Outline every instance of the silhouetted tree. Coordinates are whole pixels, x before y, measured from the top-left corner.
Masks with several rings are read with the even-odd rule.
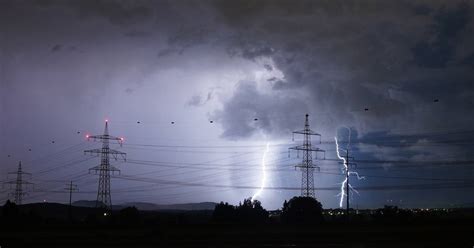
[[[374,218],[378,221],[394,223],[400,222],[404,222],[409,221],[412,217],[411,213],[407,210],[401,209],[396,206],[385,205],[383,209],[377,209],[375,213],[374,214]]]
[[[230,222],[235,220],[236,218],[236,211],[234,206],[227,203],[221,202],[220,203],[216,205],[212,216],[213,220],[219,222]]]
[[[136,225],[140,223],[141,219],[139,210],[135,207],[128,207],[119,211],[118,219],[119,219],[120,224],[128,226]]]
[[[261,205],[260,201],[254,200],[253,202],[250,197],[246,199],[244,199],[243,203],[239,203],[239,206],[236,207],[227,203],[222,202],[216,205],[215,209],[213,213],[213,220],[219,222],[225,222],[256,223],[265,223],[268,219],[268,213]]]
[[[10,222],[18,219],[19,217],[19,209],[17,205],[9,200],[7,200],[7,201],[3,207],[2,208],[2,212],[3,218],[6,222]]]
[[[241,203],[236,209],[237,218],[240,222],[247,223],[263,223],[267,221],[269,215],[267,211],[261,206],[261,202],[257,200],[252,201],[251,198],[246,198],[248,199],[244,199],[243,204]]]
[[[314,198],[310,197],[294,197],[288,201],[284,202],[282,211],[281,215],[281,219],[283,223],[294,224],[311,224],[318,223],[322,221],[322,207],[321,203]]]

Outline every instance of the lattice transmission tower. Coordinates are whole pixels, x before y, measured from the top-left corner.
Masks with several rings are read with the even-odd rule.
[[[22,166],[21,161],[20,161],[16,172],[11,172],[7,174],[12,175],[16,175],[16,179],[14,180],[9,181],[5,182],[5,184],[9,184],[10,186],[15,185],[14,190],[13,192],[9,194],[9,197],[13,196],[15,204],[20,205],[21,205],[23,200],[23,196],[25,196],[29,193],[25,192],[26,188],[23,187],[26,185],[30,185],[34,184],[30,182],[25,180],[24,177],[25,175],[31,178],[31,173],[26,172],[22,170]]]
[[[292,150],[296,150],[299,158],[299,151],[303,151],[303,156],[302,163],[295,166],[295,168],[300,168],[302,172],[301,189],[301,196],[308,197],[315,197],[314,182],[314,171],[315,169],[319,171],[320,169],[319,167],[313,164],[313,160],[318,160],[317,153],[323,153],[325,157],[325,151],[319,148],[312,146],[311,141],[311,136],[319,136],[319,142],[321,145],[321,134],[315,132],[310,129],[309,121],[308,119],[310,115],[306,114],[305,119],[305,124],[303,130],[293,132],[293,141],[294,139],[294,134],[302,134],[304,138],[303,145],[301,145],[289,148],[289,152]],[[313,151],[316,155],[313,159]]]
[[[96,204],[96,208],[99,207],[104,207],[109,210],[112,210],[111,191],[110,176],[117,172],[120,173],[120,170],[110,164],[110,160],[111,156],[114,160],[122,159],[126,162],[126,153],[115,150],[109,148],[110,141],[117,141],[122,147],[123,138],[115,137],[109,135],[108,126],[108,120],[106,120],[105,123],[104,135],[87,135],[86,137],[89,141],[89,139],[98,140],[102,141],[102,148],[89,150],[85,150],[84,153],[93,155],[100,156],[100,165],[94,167],[89,169],[89,172],[94,171],[95,174],[99,174],[98,188]]]

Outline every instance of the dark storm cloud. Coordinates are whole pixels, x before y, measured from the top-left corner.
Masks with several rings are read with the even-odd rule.
[[[61,50],[62,46],[63,45],[56,44],[58,45],[54,45],[51,49],[51,52],[57,52]]]
[[[470,128],[474,120],[464,114],[473,106],[469,97],[473,94],[472,72],[462,64],[469,64],[469,56],[474,49],[471,45],[464,45],[463,50],[458,49],[459,44],[468,44],[472,37],[473,29],[470,3],[461,1],[443,2],[396,2],[356,1],[297,1],[290,4],[286,1],[218,1],[215,5],[219,15],[235,35],[229,36],[227,42],[230,56],[239,55],[243,58],[254,61],[259,58],[272,58],[276,68],[284,73],[284,78],[271,77],[266,80],[273,85],[273,91],[265,93],[271,95],[290,95],[296,91],[308,93],[301,100],[308,111],[315,114],[317,127],[330,133],[339,125],[355,125],[363,132],[371,129],[389,131],[404,131],[422,128]],[[272,107],[256,92],[252,92],[256,98],[251,105],[247,105],[248,87],[237,87],[231,99],[224,102],[224,110],[216,113],[220,118],[228,121],[223,122],[224,136],[235,138],[239,136],[246,137],[253,133],[255,128],[249,126],[246,119],[234,114],[240,103],[247,114],[265,112],[265,106]],[[283,133],[288,124],[256,126],[267,133]],[[449,120],[453,125],[438,123],[437,118]],[[445,99],[437,105],[432,102],[436,98]],[[296,107],[282,113],[293,113],[300,108]],[[283,122],[291,120],[287,115]],[[275,130],[284,126],[284,130]]]
[[[425,4],[417,4],[419,5],[415,5],[413,11],[414,9],[414,13],[418,15],[428,15],[434,10],[431,7]]]
[[[87,1],[77,0],[64,1],[58,0],[38,0],[36,1],[22,1],[27,6],[31,6],[31,3],[35,3],[38,8],[67,8],[76,12],[79,16],[84,18],[97,17],[102,17],[107,19],[111,22],[118,25],[128,25],[140,23],[150,17],[153,13],[152,2],[147,0],[126,1],[104,0],[85,0]]]
[[[256,82],[248,81],[242,81],[237,84],[234,95],[229,99],[224,102],[224,108],[214,113],[213,118],[223,125],[225,129],[223,136],[232,139],[236,139],[244,137],[249,137],[256,133],[263,130],[265,134],[284,135],[288,135],[292,128],[298,125],[301,121],[301,115],[306,112],[306,107],[304,103],[296,97],[285,95],[279,96],[269,95],[259,92],[256,86]]]
[[[241,56],[244,58],[252,60],[259,57],[267,57],[271,56],[274,52],[274,51],[271,47],[265,46],[261,46],[263,47],[248,47],[245,49],[243,49]]]
[[[215,93],[215,89],[211,89],[205,96],[201,95],[195,95],[189,100],[187,104],[190,106],[195,106],[195,107],[204,105],[213,99]]]
[[[467,56],[462,60],[462,64],[472,66],[470,67],[474,66],[474,53],[472,54],[471,54]]]
[[[150,32],[138,31],[134,30],[132,31],[126,32],[124,35],[128,37],[135,37],[139,38],[148,37],[151,35]]]
[[[180,55],[183,51],[197,45],[210,42],[210,39],[212,31],[208,28],[195,25],[190,25],[188,26],[183,26],[177,27],[176,31],[171,34],[168,39],[168,43],[172,49],[177,50]]]
[[[94,20],[98,18],[108,20],[112,24],[120,27],[124,36],[137,46],[141,45],[138,40],[149,39],[158,31],[169,47],[156,47],[155,60],[182,54],[193,49],[210,49],[199,45],[208,45],[223,49],[232,57],[239,57],[254,62],[269,72],[282,71],[283,77],[272,75],[265,80],[272,87],[270,92],[261,92],[256,87],[255,96],[267,95],[275,101],[291,101],[281,104],[289,107],[297,92],[299,104],[291,110],[281,112],[290,113],[308,111],[316,118],[316,126],[330,133],[339,125],[355,125],[361,132],[372,128],[380,130],[402,129],[406,126],[429,128],[432,124],[434,108],[456,109],[442,114],[456,123],[466,122],[465,127],[473,121],[459,114],[472,105],[472,77],[470,72],[474,50],[470,44],[473,28],[471,15],[472,9],[469,2],[408,1],[396,2],[364,1],[253,1],[249,0],[193,2],[159,1],[115,1],[107,0],[85,1],[39,1],[32,7],[29,1],[22,1],[14,4],[2,2],[6,14],[8,9],[27,13],[25,6],[43,11],[72,11],[80,19]],[[221,99],[223,109],[214,113],[215,117],[223,120],[224,135],[248,137],[257,129],[267,133],[285,133],[289,125],[283,123],[249,128],[245,120],[224,109],[236,109],[240,103],[245,102],[248,88],[237,87],[229,99]],[[257,97],[253,106],[246,106],[247,111],[265,116],[272,105],[265,102],[259,103]],[[50,47],[52,53],[63,51],[72,44],[52,43]],[[206,97],[196,96],[187,103],[202,107]],[[154,68],[142,69],[144,75],[136,80],[139,84]],[[442,99],[436,108],[430,105],[435,97]],[[418,117],[411,126],[405,119]],[[123,89],[130,94],[135,87],[129,86]],[[261,62],[260,59],[271,59],[272,63]],[[283,122],[293,118],[288,113]],[[458,48],[459,44],[464,44],[462,49]]]
[[[81,13],[85,15],[90,14],[95,14],[107,17],[112,22],[119,24],[129,24],[138,23],[151,16],[152,12],[150,8],[148,7],[149,1],[121,1],[99,0],[94,1],[78,1],[78,6]]]
[[[458,40],[457,37],[463,30],[469,22],[471,17],[468,3],[464,2],[459,4],[452,9],[448,9],[445,7],[441,7],[433,17],[433,23],[430,27],[429,34],[430,38],[417,43],[413,49],[414,57],[417,64],[421,66],[434,68],[445,67],[448,62],[453,58],[456,49],[456,45]]]

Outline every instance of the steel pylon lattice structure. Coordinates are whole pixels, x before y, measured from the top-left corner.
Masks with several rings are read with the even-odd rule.
[[[24,180],[24,175],[31,177],[31,173],[26,172],[22,170],[22,166],[21,161],[20,161],[16,172],[11,172],[7,174],[11,174],[16,175],[16,179],[14,180],[9,181],[5,182],[5,184],[9,184],[10,186],[15,185],[14,192],[10,193],[9,196],[13,196],[15,204],[20,205],[21,205],[23,200],[23,196],[27,195],[28,194],[23,187],[25,185],[30,185],[34,184],[28,181]]]
[[[104,207],[109,210],[112,210],[111,189],[110,177],[116,172],[120,173],[120,170],[110,164],[110,159],[112,158],[116,160],[121,159],[126,160],[126,153],[115,150],[109,148],[110,141],[117,141],[122,147],[123,138],[115,137],[109,135],[108,126],[108,120],[106,120],[105,123],[104,135],[87,135],[86,137],[87,139],[100,140],[102,143],[102,148],[97,149],[85,150],[84,153],[93,155],[100,156],[100,165],[94,167],[89,169],[89,172],[94,171],[95,174],[99,174],[98,188],[96,204],[96,208],[99,207]]]
[[[301,196],[315,198],[314,181],[314,171],[315,169],[319,171],[320,169],[319,167],[313,164],[313,160],[318,160],[317,153],[323,153],[325,157],[325,150],[312,146],[311,140],[311,136],[319,136],[319,143],[321,143],[321,134],[315,132],[310,129],[309,120],[309,116],[307,113],[305,116],[305,124],[303,130],[293,132],[293,141],[294,139],[294,134],[303,134],[303,145],[299,145],[294,147],[289,147],[289,152],[292,150],[296,150],[299,158],[299,151],[303,151],[303,156],[302,163],[295,166],[295,168],[300,168],[302,172],[301,189]],[[316,155],[313,159],[313,151]]]

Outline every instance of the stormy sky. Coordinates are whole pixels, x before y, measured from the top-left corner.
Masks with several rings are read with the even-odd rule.
[[[208,201],[227,201],[234,204],[254,194],[262,185],[262,158],[267,142],[270,148],[266,161],[267,179],[259,199],[266,208],[277,209],[285,199],[300,194],[301,173],[293,167],[302,161],[294,152],[289,158],[287,148],[301,143],[301,137],[292,138],[291,131],[303,129],[305,113],[309,113],[311,128],[322,135],[322,142],[315,138],[312,143],[326,150],[325,160],[314,162],[322,168],[315,175],[316,195],[326,209],[338,207],[342,168],[337,158],[334,137],[338,138],[343,148],[349,148],[357,163],[356,169],[365,179],[352,178],[354,207],[369,208],[395,204],[405,207],[472,206],[474,189],[474,157],[471,153],[474,135],[474,38],[473,3],[469,1],[315,1],[260,0],[211,1],[45,0],[0,0],[0,174],[2,183],[14,179],[8,172],[15,171],[20,160],[25,170],[32,173],[30,192],[24,202],[46,201],[65,202],[69,199],[63,189],[66,182],[73,180],[80,188],[74,199],[95,200],[98,176],[88,173],[88,169],[97,165],[100,159],[82,154],[84,150],[100,147],[100,142],[86,141],[85,134],[102,134],[105,119],[109,120],[111,134],[125,138],[124,146],[112,145],[128,154],[127,162],[113,162],[122,171],[112,179],[112,202],[117,203],[143,201],[163,204]],[[2,201],[8,198],[11,186],[5,185],[0,196]]]

